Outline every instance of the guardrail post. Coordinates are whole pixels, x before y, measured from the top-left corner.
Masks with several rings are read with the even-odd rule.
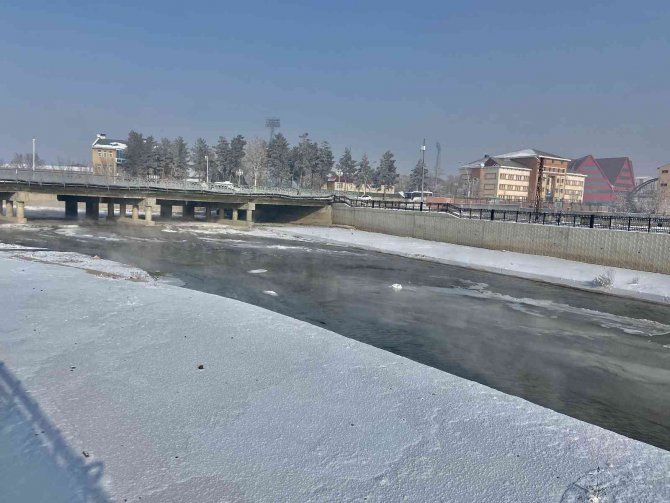
[[[491,209],[493,210],[490,210],[490,219],[492,222],[495,218],[495,210]]]
[[[653,218],[649,217],[648,226],[648,232],[651,232],[652,219]]]
[[[589,228],[594,228],[595,220],[595,215],[591,213],[589,223]]]
[[[629,217],[628,220],[627,230],[630,231],[631,225],[631,223],[632,217]]]
[[[422,200],[420,203],[420,207],[419,209],[421,213],[423,210],[423,206],[424,204]]]

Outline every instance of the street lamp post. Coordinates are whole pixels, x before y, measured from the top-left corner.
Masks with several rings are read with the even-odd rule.
[[[209,183],[209,156],[207,155],[205,155],[206,165],[206,183]]]
[[[424,201],[424,189],[425,167],[425,152],[426,150],[425,137],[421,146],[422,158],[421,166],[422,170],[421,177],[421,203],[425,202]]]
[[[34,137],[32,140],[32,170],[35,171],[35,164],[36,146],[36,140]]]
[[[242,185],[241,184],[241,176],[243,175],[243,171],[242,169],[238,169],[236,173],[238,177],[238,186]]]
[[[343,172],[341,169],[336,169],[335,172],[338,178],[338,187],[340,184],[340,177],[342,176]]]

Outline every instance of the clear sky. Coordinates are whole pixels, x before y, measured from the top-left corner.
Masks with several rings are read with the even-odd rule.
[[[445,172],[483,155],[533,147],[565,156],[630,156],[640,174],[670,160],[670,2],[666,0],[619,1],[463,0],[419,1],[366,0],[320,1],[120,1],[4,0],[0,5],[0,156],[8,162],[14,152],[30,152],[32,136],[38,139],[38,152],[48,160],[88,160],[90,145],[97,131],[123,139],[131,128],[156,137],[183,135],[190,143],[199,135],[214,143],[219,135],[268,136],[263,124],[267,116],[281,117],[283,133],[293,142],[305,131],[317,140],[330,140],[337,158],[348,145],[357,158],[365,151],[375,160],[388,148],[395,153],[402,173],[415,165],[422,137],[427,137],[429,167],[434,162],[435,140],[442,143]]]

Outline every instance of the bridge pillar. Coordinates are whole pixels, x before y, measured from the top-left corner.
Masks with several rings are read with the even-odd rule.
[[[237,208],[233,208],[232,211],[232,220],[234,221],[238,221],[239,215],[238,209]]]
[[[10,218],[14,217],[14,212],[13,201],[9,200],[6,200],[5,207],[5,217],[9,217]]]
[[[125,202],[121,202],[120,204],[119,202],[119,210],[120,218],[125,218],[127,214],[127,207]]]
[[[115,216],[115,203],[111,202],[107,202],[107,219],[110,220],[114,220]]]
[[[172,204],[161,203],[160,208],[160,217],[163,218],[168,219],[172,218],[173,211],[173,207]]]
[[[132,220],[136,220],[135,221],[139,220],[139,205],[137,204],[133,204],[132,207]]]
[[[213,221],[212,214],[212,207],[208,204],[207,203],[204,207],[205,211],[205,220],[206,222],[210,222]]]
[[[151,206],[147,205],[146,207],[145,205],[145,216],[144,218],[145,222],[150,223],[152,223],[152,219],[153,217],[152,213],[153,209],[153,206]]]
[[[182,218],[185,220],[192,220],[194,219],[195,211],[194,213],[195,208],[192,203],[184,203],[182,209]]]
[[[67,199],[65,202],[65,215],[66,219],[77,219],[78,215],[78,200]]]
[[[16,201],[16,220],[18,223],[22,223],[26,221],[25,216],[25,202],[23,201]]]
[[[246,222],[248,223],[252,223],[253,221],[253,211],[255,211],[251,209],[247,209],[246,212]]]
[[[96,220],[99,218],[99,200],[97,199],[86,200],[86,218]]]

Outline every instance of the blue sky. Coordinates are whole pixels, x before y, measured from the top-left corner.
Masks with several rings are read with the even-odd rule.
[[[131,128],[156,137],[182,135],[190,142],[200,135],[212,143],[221,135],[268,136],[263,124],[267,116],[281,117],[283,133],[293,142],[305,131],[317,140],[329,139],[337,156],[349,145],[357,158],[365,151],[375,160],[388,148],[395,153],[402,173],[415,165],[422,137],[427,137],[429,166],[433,162],[435,141],[441,141],[445,172],[483,155],[533,147],[568,156],[630,156],[640,174],[670,160],[670,4],[667,0],[631,1],[417,1],[281,1],[211,2],[133,1],[97,2],[14,0],[0,3],[0,157],[9,160],[14,152],[30,151],[32,136],[37,137],[40,154],[50,160],[88,160],[90,144],[96,132],[124,138]]]

